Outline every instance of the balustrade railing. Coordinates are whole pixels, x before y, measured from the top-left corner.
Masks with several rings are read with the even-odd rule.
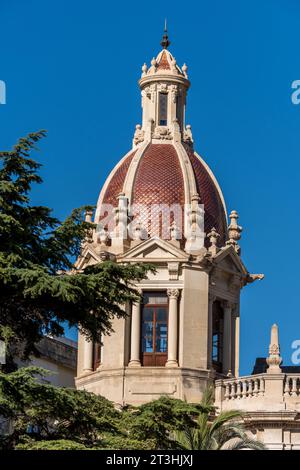
[[[285,378],[284,389],[284,395],[285,397],[290,396],[300,396],[300,375],[286,374]]]
[[[227,400],[243,399],[251,397],[264,396],[265,387],[264,380],[263,376],[245,376],[247,377],[228,379],[222,379],[222,386],[224,390],[224,399]]]
[[[264,397],[260,404],[265,403],[264,406],[268,406],[275,400],[275,404],[287,403],[287,406],[300,407],[300,374],[279,373],[275,376],[272,374],[265,373],[260,374],[235,378],[227,378],[216,380],[215,401],[217,406],[222,408],[222,401],[225,407],[234,408],[235,406],[239,409],[252,409],[255,399],[260,399]],[[241,400],[238,406],[237,400]],[[242,399],[246,402],[243,404]]]

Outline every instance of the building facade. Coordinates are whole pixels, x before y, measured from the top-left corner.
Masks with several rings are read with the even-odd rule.
[[[74,376],[76,375],[77,361],[77,342],[64,337],[58,337],[44,336],[40,342],[36,344],[36,348],[39,354],[38,356],[33,356],[25,362],[17,358],[16,362],[19,367],[30,366],[36,366],[48,370],[51,374],[46,377],[45,380],[55,386],[64,387],[75,388],[75,383]]]
[[[239,379],[239,345],[240,293],[242,288],[264,275],[249,273],[242,260],[239,242],[242,230],[238,223],[237,211],[231,211],[228,222],[224,198],[218,182],[208,166],[195,150],[191,127],[185,123],[186,98],[190,84],[185,63],[181,68],[168,49],[170,43],[166,31],[161,42],[162,49],[149,67],[144,63],[139,83],[142,103],[142,121],[135,129],[132,147],[111,172],[101,190],[94,219],[97,228],[86,242],[77,263],[78,269],[107,260],[113,260],[118,263],[152,263],[157,271],[138,285],[142,302],[125,306],[128,316],[113,322],[114,333],[110,336],[104,336],[101,345],[90,342],[83,335],[79,335],[76,386],[104,396],[121,405],[126,403],[137,405],[166,395],[198,403],[206,386],[214,384],[216,392],[216,405],[219,409],[242,408],[247,411],[249,432],[257,435],[271,447],[282,446],[286,438],[289,446],[297,445],[298,438],[294,432],[297,413],[285,414],[287,403],[296,403],[299,389],[293,398],[292,377],[283,374],[278,363],[279,347],[271,349],[269,372]],[[275,395],[281,399],[276,409],[273,400]],[[87,220],[92,221],[92,214],[87,214]],[[290,426],[285,435],[285,426]]]

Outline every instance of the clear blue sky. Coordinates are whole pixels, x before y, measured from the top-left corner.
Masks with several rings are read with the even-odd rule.
[[[204,157],[215,173],[224,192],[228,210],[237,209],[244,229],[242,241],[243,259],[250,273],[265,272],[265,279],[243,289],[241,305],[241,374],[250,373],[256,356],[266,356],[271,323],[278,322],[283,356],[286,364],[290,361],[292,340],[300,339],[300,325],[298,273],[299,266],[298,237],[300,232],[299,211],[299,153],[300,107],[291,103],[291,82],[300,78],[299,38],[300,34],[300,3],[296,0],[235,0],[151,2],[130,1],[64,0],[0,0],[1,39],[0,78],[7,84],[7,104],[0,106],[0,148],[4,150],[11,147],[19,137],[41,128],[48,129],[48,135],[36,157],[43,163],[44,184],[34,190],[34,202],[52,207],[56,216],[63,218],[75,207],[96,202],[99,191],[109,171],[130,147],[135,124],[141,122],[140,97],[137,85],[142,64],[149,61],[159,50],[164,18],[168,18],[171,49],[179,64],[187,63],[192,84],[188,97],[187,122],[191,123],[197,151]]]

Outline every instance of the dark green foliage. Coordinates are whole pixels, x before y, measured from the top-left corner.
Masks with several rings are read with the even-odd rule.
[[[52,451],[59,450],[97,450],[97,447],[88,447],[81,443],[70,440],[65,439],[53,440],[44,440],[38,441],[31,439],[26,439],[23,443],[19,443],[16,447],[16,450],[54,450]]]
[[[99,340],[101,333],[109,333],[111,329],[111,322],[114,316],[120,317],[126,315],[122,307],[127,301],[137,299],[138,294],[134,287],[134,282],[144,278],[151,266],[133,265],[119,265],[109,262],[89,267],[82,272],[76,272],[74,261],[80,253],[82,242],[94,225],[83,220],[83,213],[89,206],[74,210],[70,216],[62,223],[51,215],[51,211],[48,207],[31,205],[29,196],[32,184],[42,182],[38,172],[40,165],[30,158],[30,153],[41,138],[45,136],[45,131],[40,131],[20,140],[11,152],[0,152],[0,334],[0,338],[9,339],[16,345],[22,345],[22,352],[26,358],[31,352],[36,352],[34,344],[39,341],[44,333],[59,335],[63,334],[62,322],[67,322],[71,326],[79,324],[82,331],[95,340]]]
[[[111,402],[100,396],[84,391],[56,387],[42,380],[46,377],[46,372],[42,369],[35,367],[29,367],[20,369],[9,374],[0,373],[0,415],[11,420],[13,431],[5,440],[5,447],[14,447],[21,442],[28,434],[29,428],[31,437],[37,440],[46,439],[51,440],[70,439],[88,446],[99,441],[101,433],[118,433],[118,423],[120,419],[120,412],[116,410]]]
[[[265,448],[261,442],[253,439],[247,435],[242,422],[243,413],[236,410],[223,411],[217,415],[211,413],[213,406],[214,398],[214,393],[212,388],[208,388],[204,394],[201,403],[203,407],[203,411],[199,414],[197,419],[191,427],[187,425],[175,432],[174,437],[177,446],[183,450],[240,450],[244,449],[261,450]]]
[[[223,412],[216,416],[212,403],[204,399],[201,404],[189,404],[181,400],[164,397],[138,407],[126,407],[118,411],[109,400],[89,392],[57,387],[45,382],[46,371],[36,367],[28,367],[8,374],[0,373],[0,416],[10,420],[11,425],[6,434],[0,437],[0,448],[5,449],[46,450],[90,450],[103,449],[126,450],[156,450],[173,449],[198,450],[241,449],[245,448],[262,449],[263,445],[247,436],[241,421],[242,413],[235,411]],[[210,390],[207,395],[212,396]]]
[[[136,439],[142,442],[150,438],[154,445],[153,449],[170,449],[178,447],[171,437],[174,431],[190,426],[194,426],[194,418],[207,408],[197,404],[190,404],[178,399],[172,399],[164,396],[158,399],[140,406],[135,412],[127,412],[128,428],[131,436]],[[127,421],[125,416],[124,420]]]

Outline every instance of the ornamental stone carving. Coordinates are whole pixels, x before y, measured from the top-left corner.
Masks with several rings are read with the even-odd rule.
[[[156,126],[152,136],[155,139],[168,140],[172,140],[172,136],[170,130],[165,126]]]
[[[171,93],[173,103],[176,103],[176,98],[179,93],[179,91],[177,85],[170,85],[169,88],[169,90]]]
[[[169,280],[178,280],[179,268],[179,262],[168,262],[168,266]]]
[[[210,245],[209,249],[208,250],[213,256],[216,255],[217,251],[218,251],[217,242],[219,237],[220,237],[219,233],[217,233],[216,229],[213,227],[210,233],[207,234],[207,238],[209,239]]]
[[[231,221],[229,226],[228,227],[228,234],[229,240],[225,244],[233,246],[236,252],[240,255],[241,251],[240,247],[238,243],[241,237],[242,227],[238,225],[237,221],[239,217],[237,211],[234,210],[230,213],[229,217]]]
[[[185,131],[184,129],[183,141],[189,145],[192,146],[194,142],[193,139],[191,127],[191,125],[187,125]]]
[[[269,355],[266,359],[266,361],[269,367],[267,371],[267,373],[281,373],[281,370],[280,365],[282,361],[280,354],[279,340],[278,327],[276,324],[273,324],[271,330],[271,338],[269,348]]]
[[[180,295],[180,290],[178,289],[168,289],[167,292],[167,294],[169,298],[178,299]]]
[[[134,145],[136,145],[144,141],[144,130],[141,129],[141,125],[139,124],[137,124],[136,127],[133,140]]]
[[[166,92],[168,91],[168,87],[166,83],[159,83],[157,89],[160,92]]]

